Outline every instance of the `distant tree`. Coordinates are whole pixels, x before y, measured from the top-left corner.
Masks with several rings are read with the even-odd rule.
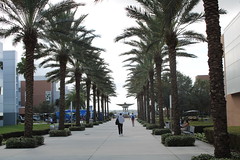
[[[74,88],[71,92],[66,95],[66,106],[70,106],[71,101],[72,102],[73,108],[76,109],[75,106],[76,108],[76,92]],[[85,109],[85,103],[84,105],[85,99],[84,93],[87,92],[82,88],[84,87],[81,87],[80,102],[80,109]]]
[[[190,108],[192,109],[196,109],[200,111],[200,113],[205,114],[209,114],[210,112],[210,94],[209,92],[210,84],[208,80],[205,80],[197,79],[194,84],[191,93],[191,103],[194,108]]]
[[[33,112],[36,113],[53,113],[55,110],[54,105],[51,104],[47,101],[45,101],[41,103],[37,106],[33,107]]]
[[[185,110],[189,110],[192,106],[191,107],[191,102],[192,94],[191,96],[192,85],[192,81],[190,77],[182,74],[183,73],[177,72],[178,91],[179,97],[179,104],[180,116]]]

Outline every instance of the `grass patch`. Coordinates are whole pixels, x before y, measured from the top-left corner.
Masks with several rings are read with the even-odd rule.
[[[240,134],[240,126],[231,126],[229,127],[228,128],[228,132],[231,133],[236,134]]]
[[[208,126],[213,125],[213,122],[211,121],[192,121],[191,120],[190,125],[195,126]]]
[[[6,126],[0,127],[0,134],[10,133],[13,132],[17,132],[24,131],[24,124],[18,124],[20,125],[16,125]],[[33,124],[33,130],[40,130],[49,129],[50,125],[51,124]]]

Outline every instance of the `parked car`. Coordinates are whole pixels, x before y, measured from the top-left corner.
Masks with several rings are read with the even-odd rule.
[[[24,123],[24,117],[23,117],[20,115],[18,115],[18,122],[23,123]]]
[[[40,121],[40,116],[38,115],[33,115],[33,121]]]

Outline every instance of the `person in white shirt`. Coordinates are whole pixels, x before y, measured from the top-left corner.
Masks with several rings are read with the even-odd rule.
[[[124,135],[123,134],[123,125],[124,121],[125,121],[123,116],[121,112],[117,118],[119,123],[118,124],[118,131],[120,136]]]

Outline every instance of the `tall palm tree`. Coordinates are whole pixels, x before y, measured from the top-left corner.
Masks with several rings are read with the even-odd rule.
[[[68,10],[60,13],[56,16],[49,17],[49,23],[46,24],[45,27],[50,32],[45,32],[46,39],[50,45],[46,48],[45,53],[47,58],[39,66],[50,67],[60,67],[48,73],[47,76],[51,78],[48,80],[56,80],[60,79],[60,108],[59,127],[60,131],[64,129],[65,114],[65,80],[67,72],[67,62],[72,61],[76,46],[80,44],[83,45],[87,45],[83,40],[79,38],[82,34],[85,35],[87,31],[81,25],[82,19],[86,18],[83,16],[76,20],[74,18],[76,11]]]
[[[92,41],[96,37],[92,32],[94,31],[87,31],[86,33],[90,34],[88,35],[80,36],[78,37],[80,44],[76,43],[73,46],[73,56],[74,58],[68,63],[72,66],[69,68],[67,68],[67,73],[68,73],[67,77],[70,77],[70,80],[67,82],[71,83],[75,81],[76,91],[76,113],[78,113],[80,112],[80,83],[82,79],[82,75],[89,69],[90,65],[88,65],[89,61],[93,61],[98,58],[98,53],[93,52],[102,50],[91,45]],[[80,124],[80,115],[78,114],[76,116],[76,125],[79,126]]]
[[[5,38],[14,35],[13,45],[21,41],[23,42],[25,50],[26,66],[25,79],[26,77],[26,94],[25,117],[25,130],[24,135],[27,137],[32,137],[33,121],[32,117],[33,113],[33,81],[34,59],[34,53],[37,46],[38,40],[41,33],[41,25],[43,25],[45,21],[47,16],[55,15],[64,10],[79,6],[75,2],[71,0],[62,2],[48,8],[45,8],[49,1],[50,0],[25,0],[21,1],[11,0],[0,0],[0,11],[2,12],[2,16],[0,19],[0,23],[4,24],[0,32],[0,36]]]
[[[179,120],[180,118],[178,102],[178,91],[176,70],[176,49],[179,43],[179,40],[189,40],[188,44],[193,44],[197,41],[206,41],[203,35],[193,31],[189,31],[186,27],[193,23],[197,22],[202,20],[203,14],[193,13],[192,10],[199,2],[201,0],[160,0],[158,1],[156,0],[155,3],[157,5],[161,8],[161,12],[163,19],[164,25],[164,32],[165,42],[168,47],[168,51],[170,66],[171,88],[172,101],[173,117],[173,132],[177,135],[181,133],[180,129]]]
[[[209,56],[208,63],[209,67],[210,85],[211,109],[213,119],[214,123],[214,145],[215,149],[214,153],[217,158],[230,158],[229,138],[227,130],[226,102],[225,98],[224,87],[224,83],[223,68],[222,64],[223,51],[221,41],[221,31],[219,23],[219,13],[218,0],[203,0],[204,4],[205,18],[206,24],[206,28],[208,44],[208,58]]]

